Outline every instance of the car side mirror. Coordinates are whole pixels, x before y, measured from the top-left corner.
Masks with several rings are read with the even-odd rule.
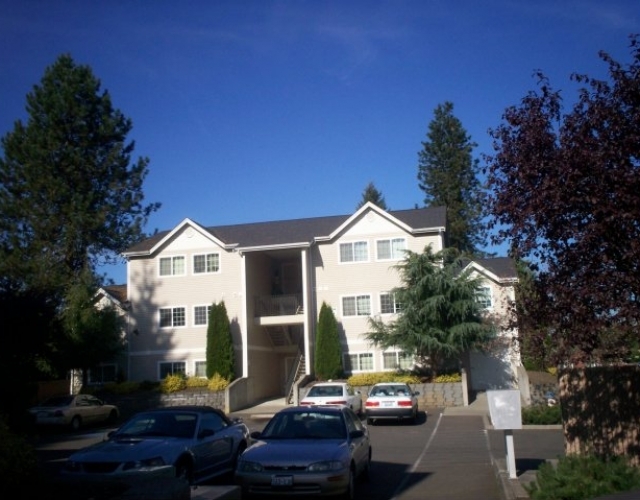
[[[254,439],[260,439],[261,437],[261,432],[259,431],[254,431],[250,433],[250,437]]]
[[[352,430],[349,435],[351,439],[355,439],[362,438],[364,435],[364,431],[362,430]]]
[[[420,394],[420,392],[418,391],[414,391],[413,394],[415,396],[419,396]]]

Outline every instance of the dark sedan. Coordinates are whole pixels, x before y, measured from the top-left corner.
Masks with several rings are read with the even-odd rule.
[[[180,406],[162,408],[138,413],[117,430],[109,434],[107,440],[79,451],[70,456],[64,470],[67,477],[94,481],[99,479],[127,481],[135,475],[145,474],[152,475],[169,466],[174,466],[176,476],[184,478],[193,484],[234,471],[239,456],[250,443],[249,428],[240,420],[231,420],[220,410],[205,406]]]

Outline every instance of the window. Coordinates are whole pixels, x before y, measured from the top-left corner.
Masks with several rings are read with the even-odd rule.
[[[380,293],[380,314],[394,314],[399,312],[402,310],[400,302],[396,302],[395,296],[396,295],[388,292]]]
[[[159,270],[160,276],[168,276],[185,275],[185,256],[174,256],[172,257],[166,257],[160,258],[160,265]]]
[[[160,308],[160,328],[178,327],[186,325],[186,311],[184,307],[176,307],[172,308]]]
[[[357,296],[342,297],[343,316],[369,316],[371,313],[371,300],[369,295],[361,295]]]
[[[406,240],[403,238],[396,238],[392,239],[378,240],[376,244],[377,246],[377,260],[401,260],[404,256],[404,251],[406,248]]]
[[[193,270],[194,274],[200,274],[215,273],[219,272],[220,268],[220,255],[217,253],[209,253],[211,254],[194,255],[193,260]]]
[[[115,382],[116,380],[117,367],[116,364],[102,364],[89,370],[89,384],[103,384],[109,382]]]
[[[339,248],[340,250],[340,263],[359,262],[364,262],[368,261],[368,243],[365,241],[358,241],[360,242],[341,243]]]
[[[414,359],[412,355],[404,352],[394,351],[396,352],[383,352],[383,369],[386,370],[397,370],[395,369],[409,370],[413,368],[414,364]]]
[[[195,364],[195,376],[198,377],[206,378],[206,361],[196,361]]]
[[[492,307],[492,301],[491,288],[487,286],[482,286],[477,290],[476,295],[476,300],[480,307],[484,309],[488,309]]]
[[[345,370],[349,372],[364,371],[373,371],[373,353],[350,353],[344,355]]]
[[[177,374],[185,375],[185,362],[161,362],[159,365],[159,379],[163,380],[169,375],[179,375]]]
[[[211,309],[211,305],[207,306],[194,306],[194,326],[204,326],[208,325],[208,319]]]

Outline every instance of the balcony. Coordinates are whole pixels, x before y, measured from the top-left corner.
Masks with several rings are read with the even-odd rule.
[[[255,317],[272,317],[289,316],[302,315],[303,311],[303,303],[302,294],[291,294],[287,295],[278,295],[258,296],[255,300]]]

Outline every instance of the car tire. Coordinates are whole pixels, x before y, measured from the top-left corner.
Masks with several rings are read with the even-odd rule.
[[[176,474],[176,478],[183,480],[186,480],[190,484],[192,484],[193,478],[193,467],[190,461],[184,458],[179,460],[175,466]]]
[[[80,416],[76,415],[72,419],[70,423],[70,426],[73,431],[75,431],[79,430],[82,425],[82,421]]]
[[[107,419],[107,423],[112,424],[116,422],[118,415],[117,411],[115,410],[111,410]]]
[[[370,447],[369,449],[367,462],[363,471],[362,472],[362,479],[363,479],[368,482],[371,478],[371,467],[372,451]]]
[[[349,472],[349,480],[348,484],[347,489],[342,496],[342,500],[355,500],[355,475],[353,465]]]

